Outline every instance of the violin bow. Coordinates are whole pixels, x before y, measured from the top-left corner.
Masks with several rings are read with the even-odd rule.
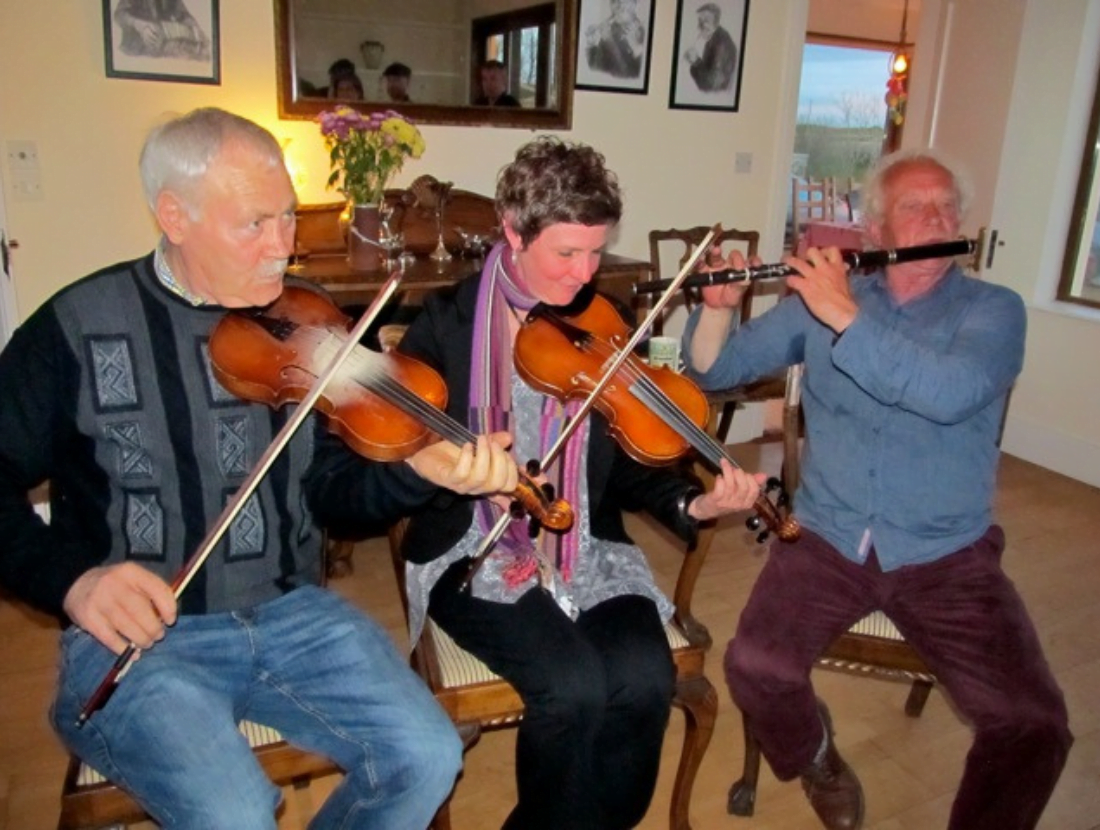
[[[399,271],[394,271],[323,371],[317,378],[294,412],[279,431],[247,478],[234,494],[195,552],[182,567],[171,584],[174,597],[178,600],[184,590],[203,565],[278,456],[310,413],[328,385],[358,345],[360,340],[396,291],[403,274]],[[79,714],[76,726],[81,728],[91,716],[106,703],[122,678],[132,665],[140,650],[131,642],[118,657]]]
[[[653,323],[671,300],[682,284],[694,270],[696,265],[722,230],[721,225],[717,224],[711,228],[684,262],[678,274],[671,282],[629,339],[618,352],[596,385],[592,388],[577,412],[563,427],[557,439],[538,464],[539,471],[547,469],[556,459],[571,436],[576,432],[583,420],[595,405],[598,398],[612,381],[623,364],[652,327]],[[479,547],[460,586],[460,590],[466,590],[479,569],[507,528],[512,518],[507,512],[499,517],[497,522]]]

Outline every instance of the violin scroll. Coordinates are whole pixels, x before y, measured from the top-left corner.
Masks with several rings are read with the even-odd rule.
[[[571,505],[563,499],[554,499],[553,488],[545,484],[540,487],[527,477],[522,475],[517,489],[512,493],[513,501],[510,510],[514,518],[522,518],[524,514],[529,515],[533,522],[556,532],[565,532],[572,526],[574,515]]]
[[[755,539],[759,543],[764,543],[773,532],[784,542],[794,542],[800,537],[801,529],[797,521],[789,513],[790,498],[780,479],[771,476],[767,481],[763,491],[754,504],[756,513],[746,520],[746,527],[750,530],[759,532]],[[774,501],[769,496],[775,492]]]

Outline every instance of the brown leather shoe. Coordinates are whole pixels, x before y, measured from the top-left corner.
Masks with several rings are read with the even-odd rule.
[[[813,808],[827,830],[857,830],[862,826],[864,814],[864,799],[861,785],[853,770],[840,756],[834,744],[831,718],[825,704],[819,700],[821,716],[827,737],[827,748],[822,760],[810,766],[801,776],[802,786]]]

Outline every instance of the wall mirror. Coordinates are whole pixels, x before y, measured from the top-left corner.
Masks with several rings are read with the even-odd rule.
[[[1082,156],[1070,227],[1057,294],[1058,300],[1100,308],[1100,79],[1098,79],[1093,95],[1091,110]]]
[[[280,118],[309,119],[340,102],[366,112],[392,108],[419,123],[565,130],[571,127],[576,41],[577,0],[309,0],[275,0],[276,50]],[[490,106],[476,103],[482,94],[480,66],[485,59],[504,62],[508,91],[521,106]],[[408,101],[391,100],[383,73],[394,63],[409,68]],[[330,93],[330,67],[340,59],[352,62],[363,95],[360,100],[355,83],[339,83],[339,99]]]

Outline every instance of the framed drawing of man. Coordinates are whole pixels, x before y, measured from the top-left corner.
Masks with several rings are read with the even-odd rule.
[[[672,79],[670,90],[670,108],[738,111],[749,6],[749,0],[678,0]]]
[[[578,17],[579,31],[575,88],[582,89],[642,94],[647,93],[655,0],[581,0]]]
[[[102,0],[106,73],[107,77],[209,84],[220,84],[220,56],[218,0]]]

